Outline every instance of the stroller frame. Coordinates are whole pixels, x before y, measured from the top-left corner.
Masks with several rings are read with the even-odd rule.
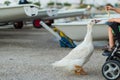
[[[118,80],[116,79],[120,78],[120,48],[119,50],[120,46],[120,33],[119,31],[118,33],[118,29],[117,31],[117,32],[114,32],[118,35],[115,35],[115,41],[114,39],[115,43],[115,48],[110,52],[108,53],[111,55],[108,55],[105,62],[102,67],[102,75],[108,80]],[[115,29],[117,29],[119,28],[117,27],[115,28],[114,26],[114,29],[112,27],[113,31]],[[104,53],[106,52],[105,50]]]

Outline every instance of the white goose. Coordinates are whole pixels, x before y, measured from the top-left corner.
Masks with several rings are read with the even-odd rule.
[[[83,75],[87,74],[82,67],[83,67],[84,64],[88,61],[94,50],[94,48],[92,38],[92,26],[96,23],[100,21],[98,20],[91,20],[89,24],[88,22],[87,29],[87,33],[84,39],[84,41],[75,48],[66,56],[59,61],[57,61],[51,65],[53,65],[53,67],[61,67],[66,69],[70,71],[74,71],[76,75],[77,74],[83,74]]]

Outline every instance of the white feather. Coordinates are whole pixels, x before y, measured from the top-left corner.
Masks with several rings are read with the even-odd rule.
[[[55,67],[61,67],[66,69],[70,71],[75,69],[75,67],[73,66],[78,65],[82,67],[89,59],[93,52],[94,48],[92,40],[92,27],[95,23],[96,22],[92,20],[87,26],[87,33],[84,39],[85,40],[70,52],[70,53],[60,60],[55,62],[56,63],[51,64]]]

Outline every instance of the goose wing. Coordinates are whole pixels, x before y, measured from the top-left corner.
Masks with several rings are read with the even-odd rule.
[[[91,54],[93,51],[93,46],[91,44],[91,47],[88,43],[88,45],[80,47],[80,46],[77,47],[72,50],[68,55],[63,58],[64,59],[77,59],[84,58]]]

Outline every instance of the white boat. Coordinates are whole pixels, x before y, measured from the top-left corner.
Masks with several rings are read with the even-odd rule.
[[[87,28],[87,26],[86,28],[88,21],[89,23],[90,19],[83,19],[85,20],[71,22],[67,23],[53,23],[52,25],[56,27],[60,30],[62,31],[69,37],[73,40],[78,40],[76,41],[83,40],[87,31],[86,32]],[[96,40],[107,40],[108,39],[107,26],[105,23],[107,19],[105,20],[99,19],[102,20],[102,21],[97,24],[94,25],[93,30],[93,39]]]
[[[32,4],[25,4],[27,5],[23,5],[9,6],[0,6],[0,22],[4,22],[15,21],[20,19],[23,20],[37,15],[38,13],[38,7]]]

